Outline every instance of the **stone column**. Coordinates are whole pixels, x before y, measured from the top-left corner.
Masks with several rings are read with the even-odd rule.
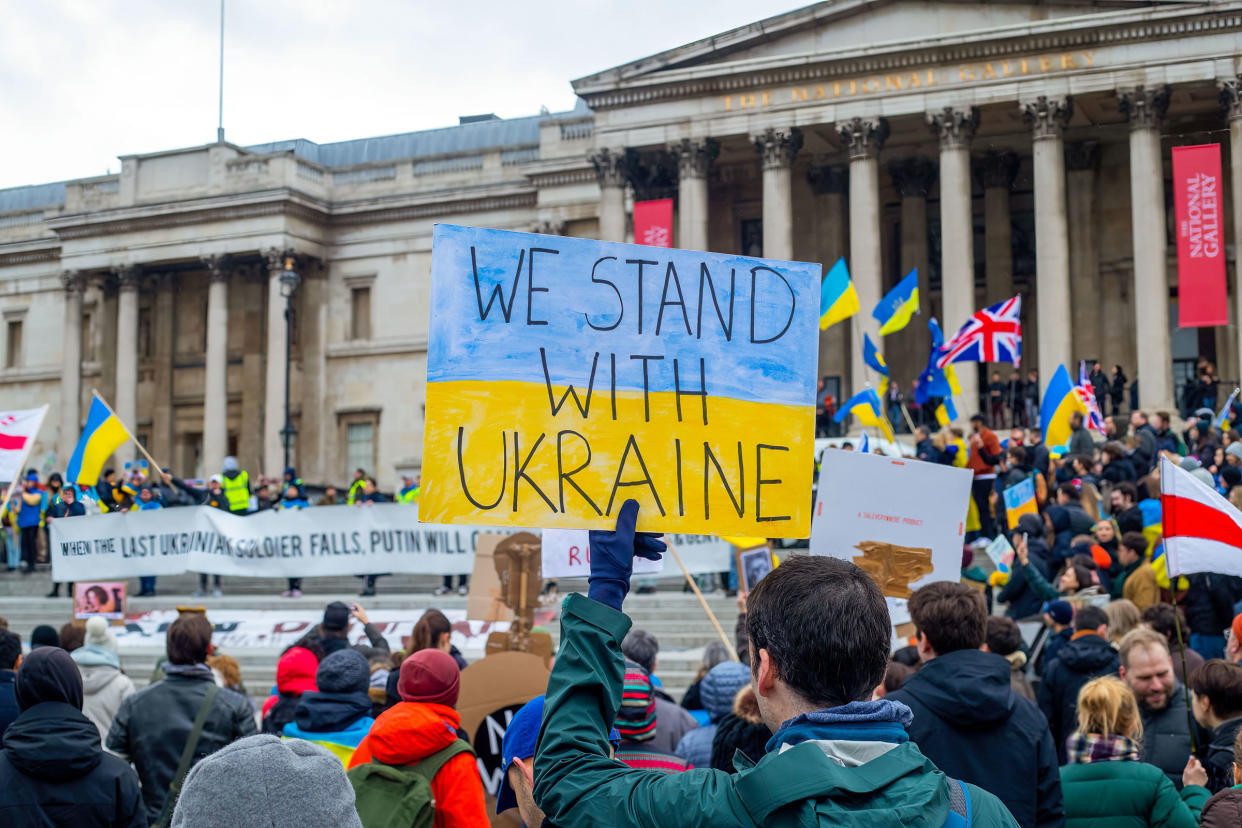
[[[850,320],[852,353],[851,366],[851,386],[846,397],[863,389],[867,375],[862,352],[863,333],[868,334],[882,352],[883,344],[878,335],[878,325],[871,314],[882,295],[880,206],[879,201],[878,152],[890,132],[886,118],[856,118],[836,124],[839,135],[849,151],[850,270],[859,301],[860,311]]]
[[[708,192],[708,175],[712,161],[716,158],[719,152],[719,143],[712,139],[694,140],[686,138],[670,148],[678,162],[679,225],[675,246],[680,248],[704,251],[708,250],[709,205]]]
[[[970,142],[979,122],[979,112],[974,108],[963,109],[947,107],[927,114],[927,122],[939,139],[940,149],[941,243],[942,262],[941,271],[943,317],[942,326],[947,339],[975,312],[974,236],[970,165]],[[980,410],[977,371],[973,365],[961,365],[956,372],[962,389],[959,412],[966,418]]]
[[[1007,300],[1014,295],[1010,195],[1012,186],[1019,168],[1019,159],[1015,153],[989,151],[976,163],[975,174],[984,189],[985,256],[985,304],[990,305]]]
[[[268,271],[268,312],[266,360],[265,405],[263,421],[263,444],[262,473],[279,478],[283,472],[284,446],[281,432],[285,423],[284,399],[287,375],[286,354],[287,324],[285,316],[286,299],[281,294],[280,275],[284,268],[285,259],[294,255],[293,251],[270,248],[264,254]],[[205,470],[214,473],[215,469],[206,465]]]
[[[1106,315],[1117,312],[1106,302],[1100,301],[1097,235],[1093,220],[1094,212],[1095,176],[1099,158],[1099,145],[1094,142],[1078,142],[1066,146],[1067,183],[1067,210],[1069,234],[1069,271],[1071,275],[1071,298],[1070,302],[1073,355],[1074,364],[1066,367],[1077,377],[1077,360],[1088,358],[1106,360],[1104,352],[1103,322]],[[1101,403],[1104,410],[1108,411],[1110,407]]]
[[[82,315],[84,280],[78,271],[65,271],[61,277],[65,292],[65,310],[62,341],[61,419],[58,447],[58,460],[67,461],[79,437],[82,424],[81,413]]]
[[[210,256],[202,260],[209,273],[203,415],[202,459],[203,468],[211,473],[220,468],[228,449],[227,351],[229,330],[228,315],[228,286],[231,269],[229,261],[223,256]],[[283,352],[279,358],[283,366]]]
[[[900,277],[904,278],[912,269],[917,269],[922,315],[904,329],[888,337],[886,351],[900,353],[902,358],[890,360],[893,381],[900,383],[904,394],[909,392],[909,380],[915,378],[926,365],[930,341],[925,319],[930,316],[929,261],[927,211],[927,197],[936,181],[937,164],[921,155],[888,164],[889,175],[901,198]]]
[[[1233,223],[1233,240],[1236,251],[1242,252],[1242,74],[1218,81],[1221,100],[1226,108],[1230,132],[1229,179],[1230,205]],[[1237,367],[1242,372],[1242,255],[1235,253],[1235,277],[1233,281],[1235,310],[1233,326],[1236,338],[1234,345]]]
[[[1039,97],[1022,105],[1024,117],[1033,130],[1033,174],[1035,187],[1036,279],[1036,315],[1039,323],[1038,368],[1041,393],[1059,365],[1065,364],[1073,377],[1071,328],[1067,318],[1070,302],[1068,236],[1065,190],[1065,168],[1062,132],[1072,113],[1072,101],[1067,97]]]
[[[138,309],[138,292],[140,273],[136,266],[126,265],[115,270],[118,284],[116,350],[116,391],[113,410],[123,425],[134,435],[137,430]],[[131,440],[117,451],[118,460],[125,461],[133,458],[136,451]]]
[[[600,239],[607,241],[624,242],[626,234],[625,189],[627,181],[626,151],[619,149],[602,148],[590,154],[588,158],[595,168],[600,189],[599,227]]]
[[[1172,377],[1172,361],[1168,314],[1166,214],[1160,128],[1169,100],[1169,87],[1138,87],[1117,92],[1122,110],[1130,120],[1130,169],[1136,325],[1137,351],[1137,374],[1140,406],[1146,410],[1174,409],[1175,398]]]
[[[813,193],[815,205],[813,231],[818,259],[822,263],[825,273],[839,258],[848,257],[848,219],[846,209],[846,195],[848,188],[848,170],[842,165],[815,165],[807,169],[807,177]],[[842,387],[848,387],[850,362],[849,323],[840,323],[819,334],[818,377],[836,374],[842,376]]]
[[[754,145],[762,160],[763,214],[763,253],[765,258],[787,260],[793,259],[793,205],[791,187],[791,169],[793,161],[803,142],[802,132],[796,128],[780,129],[768,128],[763,132],[753,137]]]

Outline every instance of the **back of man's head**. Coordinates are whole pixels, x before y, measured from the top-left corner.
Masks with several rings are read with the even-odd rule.
[[[960,650],[978,649],[985,643],[987,611],[982,594],[962,584],[953,582],[935,582],[918,589],[909,599],[908,608],[916,628],[924,637],[937,656]]]
[[[206,616],[200,613],[182,613],[169,627],[167,633],[167,656],[170,663],[176,665],[191,665],[204,663],[210,650],[213,628]]]
[[[22,654],[22,645],[20,637],[11,631],[3,630],[0,634],[0,670],[14,670]]]
[[[1208,699],[1216,716],[1223,721],[1242,714],[1242,666],[1222,659],[1212,659],[1200,666],[1190,675],[1187,683],[1194,694]]]
[[[1007,656],[1019,650],[1023,643],[1021,632],[1016,622],[1007,617],[997,616],[988,616],[986,624],[986,642],[989,652],[1003,656]]]
[[[1096,631],[1102,626],[1108,626],[1108,616],[1104,610],[1094,605],[1085,605],[1078,609],[1075,614],[1073,627],[1075,631]]]
[[[747,631],[749,639],[752,675],[758,675],[761,649],[767,651],[777,678],[795,693],[819,709],[870,699],[873,689],[883,680],[891,642],[891,627],[884,597],[871,577],[851,563],[835,558],[816,556],[795,556],[787,559],[759,582],[747,597]]]
[[[622,652],[625,657],[635,662],[650,674],[655,672],[655,666],[659,651],[659,643],[654,635],[644,629],[632,629],[624,638],[621,645]]]
[[[1142,612],[1141,618],[1142,622],[1165,638],[1170,647],[1178,642],[1178,633],[1180,628],[1182,642],[1186,640],[1184,617],[1170,604],[1161,602],[1149,607]]]

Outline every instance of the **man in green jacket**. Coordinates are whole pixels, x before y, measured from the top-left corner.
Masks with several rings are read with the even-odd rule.
[[[621,611],[636,555],[656,559],[665,546],[656,536],[635,532],[638,504],[627,500],[618,515],[616,531],[590,533],[591,571],[587,596],[569,595],[562,608],[560,649],[549,683],[534,770],[535,800],[555,826],[701,826],[749,828],[760,825],[939,826],[1017,826],[999,799],[980,789],[948,779],[907,738],[904,726],[912,719],[909,707],[884,700],[870,701],[873,688],[884,680],[892,629],[884,598],[871,578],[847,561],[823,557],[790,557],[748,595],[747,628],[753,686],[764,721],[775,734],[757,763],[737,753],[735,776],[710,768],[669,775],[629,768],[609,758],[608,736],[620,702],[624,665],[621,643],[632,622]]]

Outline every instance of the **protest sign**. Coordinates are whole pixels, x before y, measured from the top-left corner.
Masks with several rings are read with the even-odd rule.
[[[748,592],[754,588],[760,580],[772,571],[773,565],[771,549],[766,545],[738,551],[737,560],[737,569],[739,577],[739,588]]]
[[[590,552],[588,544],[588,532],[584,530],[568,530],[548,529],[542,531],[542,577],[546,579],[570,577],[588,577],[590,573]],[[663,571],[663,560],[654,561],[636,556],[634,560],[633,575],[659,573]]]
[[[1036,498],[1036,491],[1033,478],[1027,478],[1019,483],[1003,490],[1002,494],[1007,516],[1008,528],[1012,530],[1016,528],[1020,517],[1024,514],[1038,514],[1038,508]]]
[[[528,701],[544,693],[549,679],[549,670],[542,659],[530,653],[507,651],[492,654],[467,666],[461,673],[459,698],[456,708],[460,716],[461,728],[469,735],[486,795],[494,800],[499,788],[502,774],[501,761],[501,742],[514,713]]]
[[[109,619],[124,619],[125,613],[126,582],[87,582],[79,581],[74,584],[74,619],[84,619],[97,615]]]
[[[997,571],[1005,575],[1010,575],[1015,552],[1005,535],[1000,534],[985,548],[985,552],[992,561]]]
[[[806,537],[809,530],[820,266],[438,224],[434,234],[421,504],[425,521],[548,528],[610,528],[618,508],[628,497],[640,501],[639,530]]]
[[[877,455],[843,451],[826,451],[821,469],[810,542],[810,553],[841,558],[853,562],[873,576],[887,598],[908,598],[915,589],[929,582],[959,580],[967,505],[972,477],[970,470],[912,460],[898,460]]]

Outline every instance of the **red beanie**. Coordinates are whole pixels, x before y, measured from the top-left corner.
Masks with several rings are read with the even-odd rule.
[[[423,649],[408,657],[401,665],[398,683],[398,694],[403,701],[441,704],[448,707],[455,707],[458,698],[460,681],[460,671],[454,658],[446,652],[436,649]]]
[[[318,660],[311,651],[300,647],[293,647],[280,658],[277,664],[276,678],[278,691],[283,693],[298,694],[316,691],[316,672],[318,668]]]
[[[1242,643],[1242,614],[1238,614],[1232,621],[1231,628],[1235,639]]]

